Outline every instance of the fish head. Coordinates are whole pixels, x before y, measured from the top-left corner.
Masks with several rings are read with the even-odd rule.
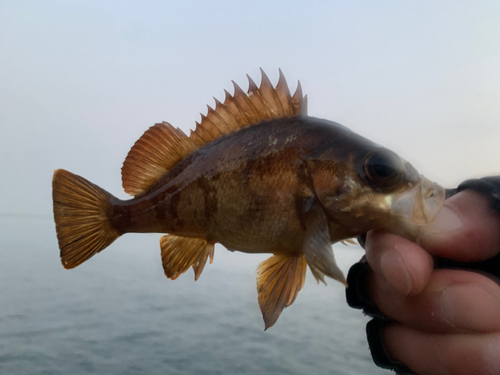
[[[350,148],[343,145],[344,153],[341,157],[335,148],[307,161],[307,168],[311,178],[315,194],[324,208],[328,218],[337,230],[339,238],[335,238],[336,233],[330,233],[333,242],[349,236],[356,236],[372,229],[382,229],[418,242],[422,225],[432,222],[442,208],[445,197],[445,191],[442,187],[419,174],[413,166],[393,152],[370,142],[362,142]]]

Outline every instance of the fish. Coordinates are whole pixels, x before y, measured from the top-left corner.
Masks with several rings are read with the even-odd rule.
[[[192,268],[197,281],[208,261],[212,264],[216,242],[231,251],[273,254],[257,267],[257,295],[266,330],[275,324],[284,308],[292,304],[303,287],[307,266],[318,283],[328,277],[348,285],[335,260],[331,244],[345,242],[370,230],[380,229],[418,241],[422,226],[435,218],[443,205],[445,192],[442,187],[419,174],[413,166],[395,153],[332,121],[307,116],[307,101],[299,82],[293,96],[281,70],[275,87],[261,68],[261,83],[259,88],[248,75],[249,87],[246,93],[233,80],[234,94],[225,91],[225,102],[215,99],[215,108],[208,106],[208,112],[188,135],[166,122],[158,123],[148,129],[129,151],[121,170],[124,191],[134,198],[121,200],[84,178],[62,169],[55,170],[52,182],[54,218],[62,265],[67,269],[77,267],[127,233],[160,233],[161,260],[166,277],[173,280]]]

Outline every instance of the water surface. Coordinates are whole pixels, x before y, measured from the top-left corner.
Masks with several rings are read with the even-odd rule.
[[[317,285],[309,270],[304,288],[293,305],[284,311],[275,326],[265,332],[257,302],[255,268],[268,256],[233,253],[216,246],[214,265],[208,265],[196,284],[191,270],[172,282],[164,276],[160,260],[159,235],[127,235],[119,239],[109,248],[74,270],[64,270],[60,264],[54,226],[50,218],[0,218],[0,299],[0,374],[7,374],[323,374],[390,374],[374,366],[369,353],[364,330],[367,319],[360,312],[346,307],[343,285],[332,280],[327,286]],[[340,247],[334,248],[341,268],[345,270],[361,256],[362,251],[355,247]]]

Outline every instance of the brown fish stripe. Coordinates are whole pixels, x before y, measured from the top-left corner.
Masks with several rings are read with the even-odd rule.
[[[204,216],[206,225],[212,221],[213,217],[217,214],[218,204],[218,199],[216,193],[216,188],[211,185],[219,179],[217,175],[210,178],[211,179],[203,178],[198,180],[197,183],[200,190],[202,191],[204,200]]]

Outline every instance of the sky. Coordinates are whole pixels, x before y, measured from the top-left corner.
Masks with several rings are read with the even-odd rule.
[[[54,169],[63,168],[83,176],[121,198],[127,197],[121,186],[120,170],[128,150],[149,126],[164,120],[188,132],[215,97],[222,100],[226,89],[232,92],[231,79],[247,88],[245,73],[260,81],[259,67],[263,68],[275,84],[281,67],[293,91],[299,79],[309,98],[309,115],[341,123],[362,135],[393,150],[410,162],[423,174],[446,187],[453,187],[465,179],[500,174],[500,2],[496,1],[250,1],[42,1],[0,1],[0,193],[1,199],[0,214],[52,215],[51,180]]]

